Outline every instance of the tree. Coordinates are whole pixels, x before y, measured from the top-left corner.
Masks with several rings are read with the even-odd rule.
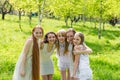
[[[12,9],[12,5],[10,4],[8,0],[1,0],[0,3],[0,10],[2,14],[2,20],[6,19],[5,18],[5,15],[8,13],[10,13]]]
[[[38,19],[38,23],[39,25],[42,21],[42,18],[44,17],[42,17],[44,13],[44,8],[46,0],[11,0],[9,1],[13,4],[11,5],[14,5],[15,10],[17,10],[21,13],[22,10],[23,10],[28,14],[29,20],[30,25],[31,23],[32,17],[32,13],[35,12],[37,12],[39,16]],[[20,10],[21,8],[21,11],[18,10]],[[20,14],[19,16],[21,16]],[[19,5],[16,5],[17,4]]]
[[[53,13],[54,13],[55,16],[63,17],[65,21],[67,27],[68,23],[67,24],[69,18],[71,22],[71,26],[72,28],[72,24],[74,20],[74,17],[78,15],[82,12],[81,9],[81,5],[79,5],[79,4],[81,0],[63,0],[65,1],[61,0],[49,0],[48,7],[47,7],[50,12]]]
[[[41,1],[43,0],[37,0],[38,8],[38,16],[39,14],[38,20],[38,24],[41,24],[43,17],[45,4],[46,0]],[[42,3],[42,4],[41,5],[41,3]],[[40,9],[41,9],[41,10],[40,11]]]

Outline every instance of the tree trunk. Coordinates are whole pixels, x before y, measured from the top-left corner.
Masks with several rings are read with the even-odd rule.
[[[6,19],[5,18],[5,14],[7,13],[2,12],[2,20]]]
[[[29,25],[31,25],[32,16],[32,12],[30,12],[28,16],[29,18]]]
[[[68,25],[68,17],[65,17],[65,21],[67,27]]]
[[[71,23],[71,27],[72,29],[73,22],[72,20]]]
[[[19,27],[22,32],[21,23],[21,8],[19,11]]]
[[[101,39],[101,31],[102,19],[102,0],[100,3],[100,16],[99,23],[98,34],[98,38]]]
[[[101,23],[102,25],[101,21],[99,24],[98,33],[98,38],[101,39]]]
[[[95,19],[94,26],[96,30],[96,21]]]
[[[103,31],[105,31],[105,22],[103,22]]]
[[[39,20],[38,24],[41,24],[43,17],[44,11],[45,1],[47,0],[43,0],[41,11],[40,10],[40,5],[38,5],[39,13],[38,11],[39,15]]]
[[[85,15],[83,13],[83,25],[85,28]]]
[[[72,27],[72,23],[73,25],[74,18],[71,17],[70,19],[71,21],[71,29]]]

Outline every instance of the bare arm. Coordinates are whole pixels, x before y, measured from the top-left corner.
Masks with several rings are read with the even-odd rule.
[[[20,65],[21,69],[20,72],[21,76],[25,76],[25,67],[26,59],[28,52],[29,49],[32,42],[32,40],[30,39],[28,39],[25,44],[23,51],[23,55],[22,59],[21,66]]]
[[[92,53],[92,49],[87,46],[88,45],[83,45],[83,49],[82,50],[78,50],[74,52],[75,56],[77,54],[88,54]]]
[[[42,42],[44,41],[40,42],[40,49],[43,49],[44,45],[44,42]]]
[[[75,76],[79,63],[79,61],[80,55],[75,55],[75,58],[73,71],[73,78]]]

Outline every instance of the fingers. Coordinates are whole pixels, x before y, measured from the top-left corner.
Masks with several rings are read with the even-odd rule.
[[[26,71],[22,70],[21,69],[20,74],[23,78],[25,76],[25,72]]]

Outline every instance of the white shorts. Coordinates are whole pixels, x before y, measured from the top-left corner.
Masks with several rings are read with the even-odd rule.
[[[63,70],[70,69],[70,63],[69,62],[65,62],[58,60],[58,66],[60,70]]]

